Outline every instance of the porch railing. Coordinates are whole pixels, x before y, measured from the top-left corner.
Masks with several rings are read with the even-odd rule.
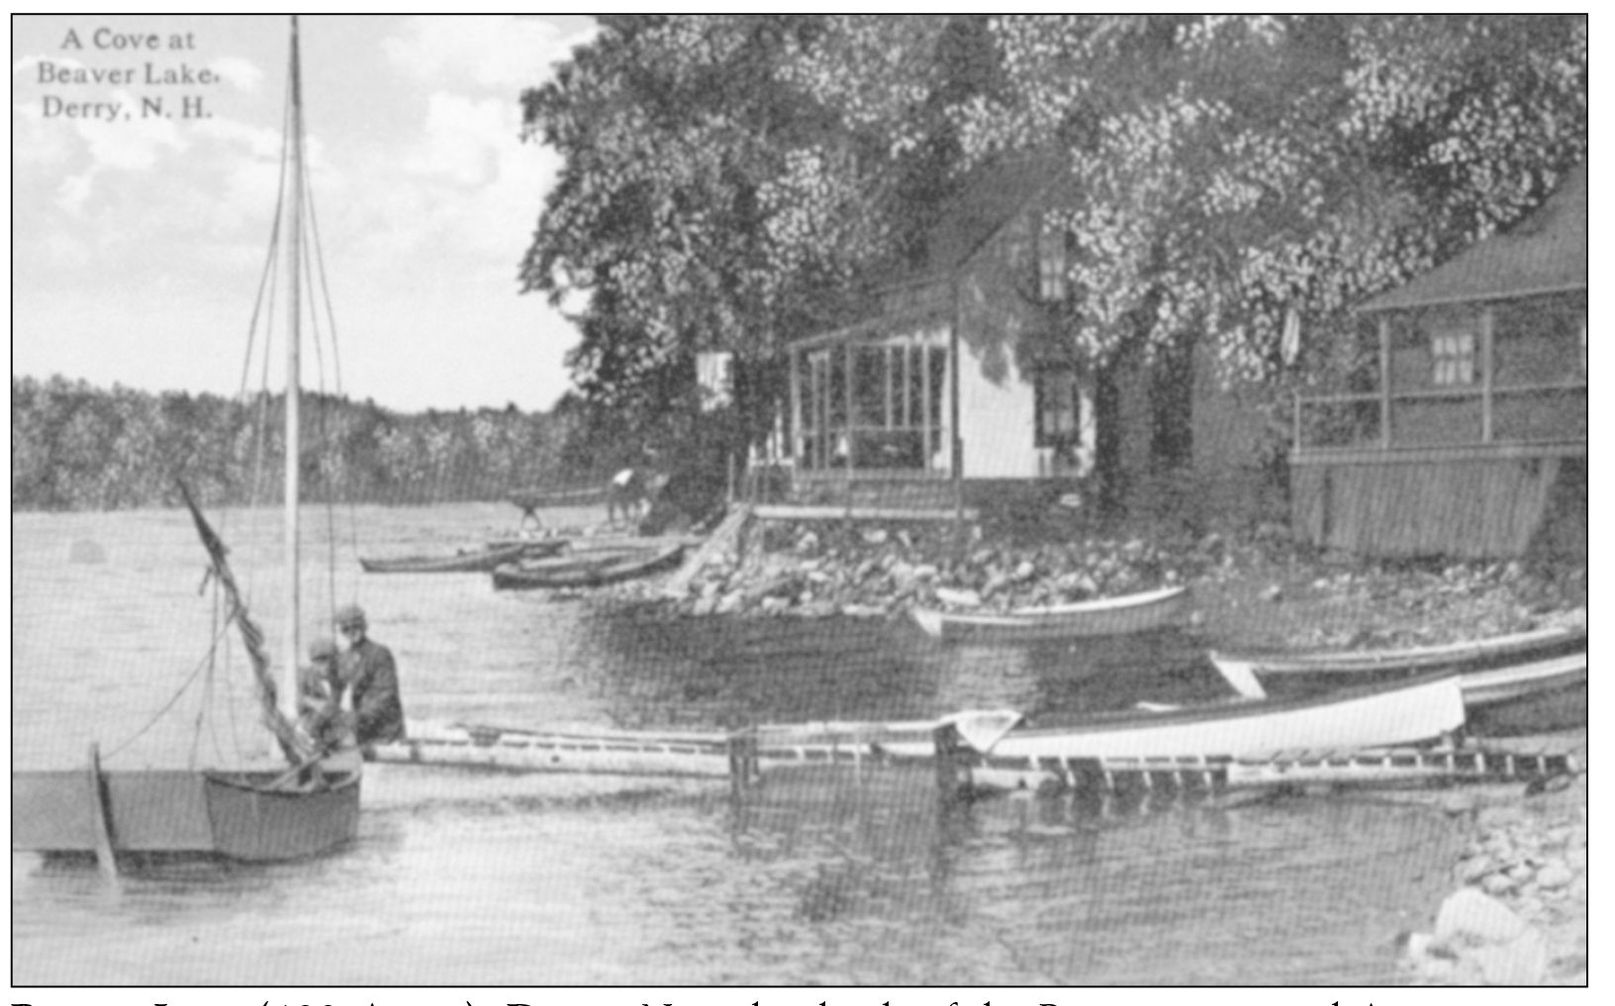
[[[1420,447],[1586,441],[1587,431],[1587,383],[1576,382],[1449,389],[1427,389],[1389,394],[1375,392],[1296,396],[1293,404],[1292,445],[1296,454],[1334,451]]]

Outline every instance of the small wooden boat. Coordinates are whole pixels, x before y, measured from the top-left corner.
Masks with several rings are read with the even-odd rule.
[[[1132,710],[1089,716],[1063,726],[1010,730],[989,747],[962,743],[989,764],[1024,764],[1045,759],[1264,755],[1273,751],[1303,749],[1349,749],[1419,743],[1445,735],[1464,725],[1465,714],[1457,676],[1442,673],[1293,700],[1242,700],[1148,712]],[[930,757],[935,744],[898,742],[884,746],[893,755]]]
[[[493,571],[493,582],[496,589],[508,590],[602,586],[646,576],[676,566],[682,557],[684,545],[676,544],[657,549],[638,548],[630,551],[603,550],[500,566]]]
[[[516,542],[442,556],[418,555],[383,559],[361,557],[359,561],[365,571],[371,573],[423,573],[490,572],[499,566],[518,561],[526,557],[551,555],[562,550],[566,545],[566,539],[536,539],[530,542]]]
[[[928,635],[945,640],[974,640],[986,642],[1008,642],[1118,635],[1161,629],[1176,624],[1186,603],[1187,588],[1178,586],[1104,599],[1058,605],[1020,608],[1001,614],[982,614],[917,608],[911,613],[914,620]]]
[[[1234,656],[1210,653],[1212,664],[1244,698],[1263,698],[1270,692],[1290,694],[1336,686],[1339,682],[1389,680],[1435,669],[1458,672],[1466,706],[1472,709],[1585,683],[1587,634],[1585,627],[1559,627],[1481,640],[1400,650]]]

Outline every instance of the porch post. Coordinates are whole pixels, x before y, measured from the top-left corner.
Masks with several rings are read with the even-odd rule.
[[[1388,314],[1383,312],[1379,315],[1378,324],[1381,395],[1380,412],[1382,449],[1389,449],[1391,445],[1391,363],[1390,324]]]
[[[1495,317],[1493,308],[1489,304],[1482,308],[1481,320],[1482,412],[1482,443],[1492,443],[1494,432],[1493,405],[1494,373],[1494,353]]]
[[[850,339],[845,345],[844,368],[845,429],[846,442],[845,479],[847,490],[847,497],[846,501],[849,512],[853,504],[852,493],[852,478],[855,454],[853,429],[854,411],[854,397],[853,386],[854,370],[853,343]]]
[[[928,472],[932,470],[935,447],[930,409],[931,385],[931,369],[929,365],[931,354],[930,342],[927,337],[921,344],[921,396],[920,423],[922,431],[924,458],[924,470]]]
[[[789,351],[789,364],[790,368],[789,383],[792,421],[791,430],[791,446],[790,455],[793,460],[793,467],[804,467],[805,443],[802,424],[802,397],[800,384],[801,378],[799,370],[801,354],[794,344]]]
[[[961,296],[962,269],[952,277],[953,295],[952,314],[950,326],[949,375],[951,441],[951,460],[956,526],[963,527],[963,445],[960,421],[960,374],[962,370],[960,325],[962,317]]]

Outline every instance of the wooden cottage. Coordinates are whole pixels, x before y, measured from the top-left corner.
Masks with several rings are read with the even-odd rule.
[[[1362,305],[1359,312],[1373,323],[1378,362],[1371,389],[1297,399],[1291,465],[1293,526],[1298,537],[1317,544],[1369,555],[1484,557],[1519,556],[1533,549],[1586,554],[1587,396],[1587,179],[1585,167],[1575,170],[1553,197],[1518,225],[1475,245],[1450,261]]]
[[[796,503],[930,509],[1047,506],[1062,498],[1087,507],[1103,494],[1120,505],[1149,494],[1152,473],[1170,468],[1214,473],[1220,485],[1250,484],[1253,465],[1246,420],[1220,401],[1196,354],[1175,366],[1122,360],[1099,373],[1075,357],[1068,341],[1055,335],[1055,307],[1068,293],[1066,232],[1052,221],[1071,183],[1062,158],[1047,158],[991,166],[976,172],[941,212],[914,267],[878,288],[873,310],[856,324],[801,340],[790,348],[790,395],[784,425],[792,498]],[[1190,413],[1215,425],[1215,435],[1190,440]]]

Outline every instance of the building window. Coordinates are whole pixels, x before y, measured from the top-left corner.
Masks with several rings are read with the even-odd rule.
[[[1067,244],[1067,235],[1064,229],[1051,214],[1043,218],[1038,234],[1037,249],[1039,299],[1045,302],[1064,301],[1068,292],[1067,269],[1068,265]]]
[[[1077,374],[1074,370],[1061,368],[1041,371],[1034,382],[1035,411],[1036,423],[1034,446],[1039,447],[1067,447],[1075,444],[1079,437],[1080,403]]]
[[[1433,384],[1437,386],[1449,386],[1473,384],[1475,380],[1475,338],[1472,333],[1435,335],[1432,339]]]

